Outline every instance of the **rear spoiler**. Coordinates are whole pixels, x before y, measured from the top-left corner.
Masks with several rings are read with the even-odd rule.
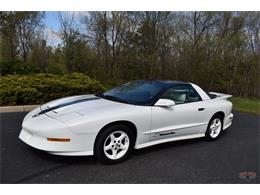
[[[222,99],[226,99],[232,97],[232,95],[220,93],[214,92],[209,92],[209,95],[211,99],[215,98]]]

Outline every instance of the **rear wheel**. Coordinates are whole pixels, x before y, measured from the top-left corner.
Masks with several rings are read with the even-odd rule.
[[[218,139],[222,130],[223,126],[223,121],[221,116],[220,115],[216,115],[212,117],[208,125],[208,127],[206,133],[206,139],[209,140],[214,140]]]
[[[134,146],[134,136],[133,132],[128,126],[122,125],[118,124],[120,125],[114,125],[107,128],[99,135],[96,141],[94,151],[95,155],[102,163],[109,164],[113,164],[121,162],[126,159],[127,159]]]

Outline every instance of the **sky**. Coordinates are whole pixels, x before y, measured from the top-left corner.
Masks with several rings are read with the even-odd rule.
[[[45,35],[47,39],[47,44],[52,46],[56,46],[61,43],[61,40],[58,35],[58,32],[60,28],[58,17],[58,13],[60,12],[51,11],[49,12],[45,12],[45,16],[43,22],[44,20],[45,30]]]
[[[47,11],[49,12],[45,12],[45,16],[44,21],[45,25],[46,25],[50,28],[51,28],[56,31],[60,30],[59,29],[58,14],[60,12],[52,11]]]
[[[58,33],[60,29],[60,26],[58,17],[59,13],[60,13],[66,16],[70,16],[70,14],[74,14],[74,15],[76,19],[76,23],[75,23],[79,28],[82,31],[84,31],[83,27],[81,25],[77,19],[78,19],[83,15],[88,14],[85,12],[65,12],[51,11],[47,11],[46,10],[44,19],[45,31],[45,35],[47,39],[47,44],[55,47],[62,43],[61,39],[59,38]]]

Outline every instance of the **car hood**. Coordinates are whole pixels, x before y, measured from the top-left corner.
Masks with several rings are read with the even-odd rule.
[[[131,105],[108,100],[98,97],[94,95],[83,95],[81,96],[76,96],[64,98],[52,101],[43,105],[40,107],[41,113],[58,120],[67,123],[67,122],[76,118],[80,118],[86,116],[90,116],[94,114],[96,115],[97,114],[102,113],[106,110],[107,111],[111,111],[119,109],[122,107],[127,107]]]

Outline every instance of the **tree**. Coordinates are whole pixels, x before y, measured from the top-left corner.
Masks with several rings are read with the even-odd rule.
[[[41,12],[1,12],[0,16],[1,22],[1,35],[4,42],[2,46],[1,51],[5,52],[3,56],[6,60],[12,60],[16,59],[18,54],[25,63],[26,62],[30,50],[32,46],[32,42],[36,36],[38,30],[41,30],[42,24],[42,19],[45,13]]]
[[[30,59],[31,63],[36,65],[41,72],[46,72],[48,60],[50,55],[51,55],[52,49],[49,45],[48,47],[45,39],[43,39],[40,38],[35,40],[32,43],[32,47],[30,57],[31,55]]]
[[[65,61],[68,72],[78,71],[78,70],[80,66],[80,61],[77,60],[77,57],[80,51],[78,49],[80,43],[81,45],[81,35],[76,25],[75,24],[75,16],[74,14],[70,15],[65,13],[59,13],[60,31],[60,36],[63,42],[63,52],[65,59]]]
[[[16,28],[16,21],[15,12],[0,12],[0,28],[1,48],[0,47],[1,54],[1,60],[5,60],[9,61],[14,60],[16,59],[19,52],[18,49],[18,40]]]
[[[42,33],[41,22],[41,12],[1,12],[0,18],[1,22],[1,61],[21,59],[32,64],[36,64],[40,71],[52,71],[59,74],[66,72],[84,72],[104,82],[116,84],[136,79],[168,79],[185,80],[197,83],[206,90],[212,90],[229,93],[239,96],[259,97],[260,39],[259,29],[260,25],[260,14],[256,12],[112,12],[105,11],[101,12],[85,12],[81,18],[72,13],[64,12],[59,14],[60,30],[59,35],[63,42],[57,47],[51,47],[46,44],[48,39],[38,35]],[[80,27],[85,26],[84,32]]]

